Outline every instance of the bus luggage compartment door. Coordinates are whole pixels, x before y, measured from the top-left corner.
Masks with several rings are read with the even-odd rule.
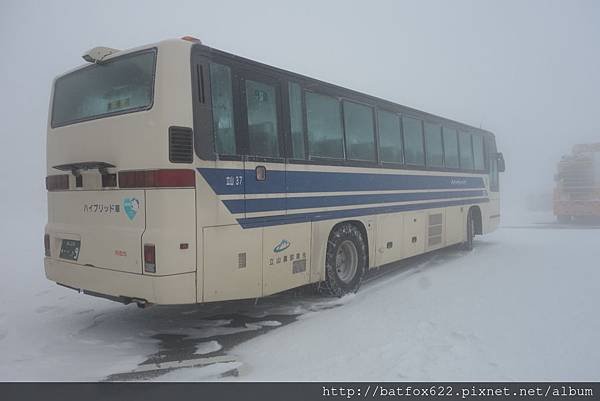
[[[260,297],[262,293],[262,228],[244,229],[238,224],[225,226],[203,228],[203,264],[204,268],[203,277],[203,292],[205,302],[241,299]]]
[[[425,231],[425,213],[419,212],[414,213],[409,213],[404,215],[404,239],[405,249],[404,257],[409,257],[420,254],[425,252],[424,229]]]
[[[263,296],[269,295],[309,283],[310,275],[310,256],[311,222],[267,227],[263,229]]]

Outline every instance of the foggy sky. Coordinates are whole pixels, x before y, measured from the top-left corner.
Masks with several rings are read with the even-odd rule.
[[[44,209],[45,139],[51,79],[55,76],[82,63],[81,54],[89,48],[100,45],[124,49],[183,35],[197,36],[207,45],[397,102],[492,131],[496,134],[499,149],[504,152],[508,170],[503,177],[503,199],[514,202],[531,193],[551,192],[556,161],[576,143],[600,141],[600,123],[598,119],[600,84],[600,2],[596,1],[323,1],[179,1],[175,2],[121,1],[86,2],[82,1],[4,1],[0,2],[0,78],[1,98],[0,177],[4,188],[12,188],[10,197],[4,189],[1,206],[27,201]]]

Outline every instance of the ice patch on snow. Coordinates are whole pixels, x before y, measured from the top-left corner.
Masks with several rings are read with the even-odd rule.
[[[196,324],[194,324],[198,327],[206,328],[215,327],[225,326],[231,323],[232,319],[216,319],[214,320],[204,320],[200,321]]]
[[[272,320],[266,320],[268,321],[263,321],[255,322],[253,323],[264,327],[276,327],[281,326],[281,322]]]
[[[156,378],[157,381],[198,381],[213,380],[221,377],[229,373],[235,374],[235,371],[243,364],[239,362],[226,362],[224,363],[218,363],[198,368],[183,368],[174,370]]]
[[[201,343],[196,346],[196,350],[193,354],[199,355],[203,355],[211,353],[216,352],[222,349],[222,346],[217,341],[213,340],[212,341],[206,342]]]
[[[246,323],[245,326],[250,329],[253,329],[258,330],[264,327],[274,327],[281,326],[281,322],[277,321],[260,321],[256,322]]]
[[[169,334],[178,334],[187,336],[189,338],[196,339],[200,339],[219,336],[229,335],[248,331],[252,331],[260,329],[260,327],[218,327],[196,328],[182,328],[178,330],[174,331],[166,332]]]

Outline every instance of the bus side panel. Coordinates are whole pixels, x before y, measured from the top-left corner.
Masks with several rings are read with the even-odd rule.
[[[498,198],[497,193],[493,193],[490,197],[490,201],[486,204],[481,205],[482,213],[483,234],[489,233],[497,229],[499,225],[500,221],[500,203]]]
[[[445,243],[447,246],[456,244],[460,243],[464,241],[466,237],[465,231],[466,225],[466,220],[465,207],[461,206],[454,206],[446,209],[446,217],[445,221],[446,231],[446,239]]]
[[[238,224],[234,225],[203,228],[203,260],[204,264],[203,287],[204,302],[254,298],[262,296],[262,229],[243,229]]]
[[[403,221],[402,214],[398,213],[393,214],[385,214],[377,216],[377,227],[375,261],[375,265],[379,266],[402,259],[404,251],[402,237],[403,239]]]
[[[205,269],[204,265],[206,258],[204,254],[205,241],[204,240],[205,228],[219,226],[238,226],[235,215],[231,213],[201,173],[196,174],[196,199],[197,221],[197,289],[198,302],[206,301],[203,294],[205,288],[204,281],[204,273]],[[198,164],[201,169],[227,168],[239,170],[243,168],[243,162],[230,162],[218,161],[216,162],[202,162]],[[238,199],[243,199],[244,193],[244,186],[234,188],[228,196]],[[239,217],[243,217],[243,213]]]
[[[263,296],[272,294],[292,288],[301,286],[309,283],[310,247],[311,223],[284,225],[264,228],[263,233]]]
[[[425,252],[425,227],[427,214],[423,212],[417,212],[413,213],[408,213],[404,215],[404,232],[403,241],[405,244],[405,257],[411,257]]]
[[[425,221],[425,243],[426,251],[432,251],[444,247],[446,242],[446,231],[445,227],[446,213],[445,209],[430,209],[427,213]]]

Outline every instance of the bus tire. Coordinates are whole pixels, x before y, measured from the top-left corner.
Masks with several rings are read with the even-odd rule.
[[[329,295],[340,297],[349,293],[355,293],[358,289],[367,267],[367,251],[366,242],[360,229],[353,224],[349,223],[342,223],[334,228],[329,237],[327,247],[324,288]]]
[[[468,212],[467,217],[467,221],[466,226],[467,236],[466,240],[463,244],[463,249],[469,251],[473,250],[473,242],[475,234],[475,220],[473,214],[473,209],[471,208]]]

